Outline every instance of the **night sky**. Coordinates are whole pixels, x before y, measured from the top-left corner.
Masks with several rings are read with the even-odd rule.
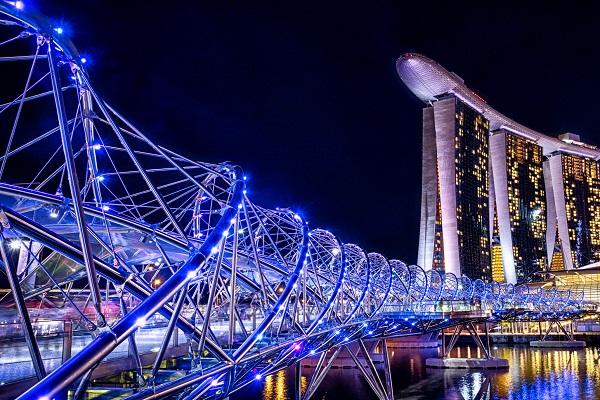
[[[422,53],[459,75],[495,108],[527,126],[549,134],[573,131],[589,143],[600,144],[598,129],[600,50],[600,30],[595,9],[571,1],[569,10],[543,4],[512,7],[507,1],[492,9],[483,1],[477,6],[445,1],[443,8],[432,2],[402,1],[373,4],[282,2],[278,5],[222,2],[45,1],[38,4],[45,14],[62,19],[80,52],[88,57],[92,80],[100,93],[157,142],[194,159],[213,162],[229,161],[241,165],[250,176],[250,192],[255,202],[268,207],[287,206],[303,212],[312,227],[329,228],[345,242],[355,242],[366,249],[411,262],[416,260],[420,206],[421,144],[421,103],[405,88],[395,73],[395,60],[406,51]]]

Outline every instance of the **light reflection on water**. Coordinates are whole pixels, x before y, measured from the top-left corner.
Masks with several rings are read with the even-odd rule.
[[[528,400],[555,399],[567,400],[574,399],[600,399],[600,365],[597,360],[599,350],[596,346],[578,350],[531,349],[527,346],[501,346],[494,349],[495,356],[509,359],[510,370],[485,372],[480,370],[448,370],[426,369],[424,359],[438,356],[438,349],[394,349],[390,351],[395,398],[416,400],[425,399],[443,399],[458,400],[479,398],[484,399]],[[313,398],[334,400],[349,399],[376,399],[357,369],[332,369]],[[231,396],[231,400],[252,399],[279,400],[293,400],[294,372],[292,368],[265,378],[263,383],[258,382]],[[477,355],[477,349],[461,346],[453,351],[453,356]],[[312,372],[312,368],[303,368],[303,377],[301,385],[304,389]],[[491,394],[486,393],[491,389]]]

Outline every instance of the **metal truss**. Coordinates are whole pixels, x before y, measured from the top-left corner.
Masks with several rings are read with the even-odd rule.
[[[95,370],[123,343],[127,343],[139,380],[127,399],[153,399],[176,395],[183,399],[222,398],[271,373],[299,363],[304,357],[319,357],[319,365],[304,396],[308,399],[342,348],[355,358],[360,352],[368,364],[356,363],[379,398],[392,398],[391,380],[384,385],[375,371],[364,341],[384,341],[386,337],[438,331],[465,318],[481,320],[575,318],[585,309],[582,294],[473,280],[405,264],[341,241],[330,231],[310,228],[302,216],[288,209],[269,210],[252,203],[246,192],[246,177],[239,166],[198,162],[156,144],[106,102],[94,88],[81,57],[60,26],[24,8],[23,2],[0,1],[0,132],[0,244],[2,268],[10,284],[10,292],[0,300],[13,310],[20,322],[39,381],[18,399],[51,400],[72,390],[75,400],[83,395]],[[64,363],[47,374],[32,321],[32,317],[63,321],[69,330],[90,338],[84,349],[75,354],[63,348]],[[159,375],[179,332],[185,333],[190,365],[185,375],[164,381]],[[139,335],[150,330],[160,333],[150,363],[140,347]],[[326,361],[329,350],[335,355]]]
[[[321,352],[313,372],[310,376],[308,383],[303,393],[300,389],[296,390],[297,396],[303,400],[307,400],[311,398],[325,378],[337,359],[341,356],[351,360],[354,366],[358,369],[370,388],[380,400],[392,400],[394,397],[389,358],[386,341],[385,339],[377,340],[366,343],[361,338],[350,344],[336,347],[328,351]],[[377,346],[381,346],[381,352],[383,360],[384,380],[380,377],[372,357],[374,350]],[[297,377],[296,382],[300,382]]]

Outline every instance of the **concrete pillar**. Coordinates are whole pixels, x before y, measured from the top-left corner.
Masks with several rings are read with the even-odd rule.
[[[175,327],[173,332],[172,343],[173,347],[177,347],[179,344],[179,329],[176,327]]]
[[[71,358],[73,333],[72,321],[66,319],[63,323],[63,338],[62,359],[62,363],[64,363]]]
[[[548,163],[550,170],[553,192],[555,209],[558,225],[558,232],[561,240],[565,269],[570,270],[574,268],[574,262],[572,257],[571,246],[569,235],[566,211],[565,194],[564,188],[561,155],[556,155],[549,158]]]
[[[490,137],[490,155],[492,167],[492,172],[494,184],[494,190],[496,202],[499,232],[502,253],[502,257],[505,280],[508,283],[516,284],[517,280],[513,250],[510,212],[509,207],[506,157],[506,132],[500,131]],[[493,219],[490,219],[490,226],[493,226]]]
[[[435,235],[435,225],[437,209],[437,190],[438,186],[437,171],[437,160],[434,119],[434,114],[433,107],[428,107],[423,109],[423,132],[422,165],[422,185],[421,212],[420,231],[417,264],[426,270],[432,269]]]
[[[546,219],[547,223],[546,240],[548,267],[550,269],[551,264],[557,237],[556,238],[557,228],[557,219],[553,183],[553,179],[549,161],[543,161],[543,169],[546,197]]]
[[[461,277],[460,255],[457,228],[456,179],[455,154],[455,123],[456,101],[454,97],[434,102],[434,120],[436,136],[436,144],[442,218],[442,226],[444,261],[444,268],[447,273],[452,273],[458,277]]]

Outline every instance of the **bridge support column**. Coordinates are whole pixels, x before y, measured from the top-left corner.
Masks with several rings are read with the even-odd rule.
[[[386,387],[386,391],[392,399],[394,398],[393,393],[394,393],[393,388],[393,384],[391,372],[391,366],[389,356],[387,339],[383,339],[381,342],[382,346],[382,350],[384,362],[384,370]]]
[[[301,383],[302,379],[302,369],[301,362],[297,361],[295,365],[295,370],[294,391],[294,400],[301,400],[301,393],[302,387]]]
[[[529,342],[531,347],[556,348],[581,348],[586,347],[586,342],[584,341],[575,340],[573,334],[572,322],[569,330],[567,330],[559,320],[553,320],[549,321],[548,328],[545,333],[540,340],[534,341]],[[548,338],[551,333],[553,327],[555,327],[555,325],[560,336],[561,332],[566,338],[566,340],[548,340]]]
[[[456,326],[446,346],[445,342],[443,345],[441,358],[430,358],[426,360],[426,366],[434,368],[463,368],[486,369],[493,369],[508,368],[508,360],[500,358],[493,357],[490,345],[487,323],[484,322],[485,338],[485,343],[481,338],[472,320],[468,321]],[[483,354],[483,358],[450,358],[451,351],[453,350],[461,334],[465,329]]]
[[[391,379],[391,374],[390,363],[387,344],[386,340],[372,342],[371,346],[367,346],[364,341],[358,340],[357,342],[336,348],[330,356],[330,351],[322,353],[316,362],[314,372],[310,378],[304,394],[300,398],[303,400],[307,400],[311,398],[325,378],[329,370],[335,365],[338,358],[343,359],[343,366],[349,366],[348,356],[354,366],[359,369],[369,386],[379,400],[393,400],[393,387]],[[385,383],[380,377],[373,359],[374,350],[380,345],[383,356],[384,377]],[[297,382],[299,382],[299,376],[297,376]],[[298,387],[297,392],[301,389]]]
[[[71,320],[65,320],[63,323],[63,340],[62,359],[62,363],[65,363],[71,356],[72,349],[73,329]]]

